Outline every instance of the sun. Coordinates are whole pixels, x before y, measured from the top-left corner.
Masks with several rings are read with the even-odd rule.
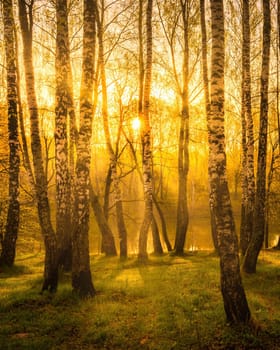
[[[141,123],[140,119],[137,117],[133,119],[132,118],[131,124],[132,128],[134,131],[138,131],[140,129]]]

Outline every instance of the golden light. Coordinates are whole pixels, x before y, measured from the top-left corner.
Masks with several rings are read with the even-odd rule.
[[[167,89],[166,87],[160,86],[157,84],[153,84],[152,87],[151,96],[152,96],[157,99],[163,101],[167,103],[172,104],[175,102],[176,98],[176,93],[171,89]]]
[[[141,125],[141,122],[139,118],[137,117],[133,119],[131,123],[132,128],[135,132],[139,130]]]
[[[51,107],[54,105],[55,101],[54,94],[49,90],[51,90],[50,87],[46,86],[42,86],[40,91],[38,93],[39,98],[41,105],[41,107],[45,108],[47,107]]]

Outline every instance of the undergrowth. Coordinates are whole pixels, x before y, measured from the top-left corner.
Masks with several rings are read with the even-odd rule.
[[[210,349],[280,349],[280,284],[280,253],[275,251],[266,251],[261,255],[257,273],[251,276],[243,276],[244,285],[253,317],[254,326],[233,327],[226,324],[219,284],[219,265],[218,258],[208,252],[201,252],[180,257],[165,255],[161,257],[151,257],[146,264],[139,264],[134,256],[122,262],[117,258],[107,258],[100,256],[92,256],[92,275],[97,294],[93,299],[80,300],[71,292],[71,274],[61,274],[59,288],[55,295],[39,294],[42,281],[43,265],[43,255],[40,253],[32,255],[20,255],[12,269],[2,269],[0,276],[0,349],[113,349],[134,349],[169,350]]]

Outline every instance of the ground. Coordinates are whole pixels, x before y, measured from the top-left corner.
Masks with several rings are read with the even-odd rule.
[[[183,257],[174,257],[167,254],[161,257],[151,257],[147,263],[140,265],[135,257],[131,257],[125,261],[96,255],[91,257],[92,274],[97,294],[93,299],[79,300],[71,291],[71,275],[61,273],[59,288],[56,294],[40,294],[43,268],[43,251],[30,255],[23,254],[17,258],[15,268],[2,270],[0,274],[0,349],[131,349],[171,350],[204,349],[280,349],[280,252],[270,250],[261,252],[257,274],[243,277],[244,284],[253,318],[254,327],[234,327],[226,323],[219,283],[219,262],[216,256],[208,251],[190,253]]]

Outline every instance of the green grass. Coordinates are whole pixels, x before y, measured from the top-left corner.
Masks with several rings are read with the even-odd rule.
[[[69,273],[61,276],[58,292],[54,295],[39,294],[42,281],[43,265],[43,257],[41,253],[27,256],[23,255],[18,257],[14,268],[1,270],[0,275],[0,349],[26,349],[30,350],[59,349],[132,349],[171,350],[206,349],[280,349],[280,269],[280,253],[275,251],[265,251],[260,257],[257,274],[243,278],[251,310],[258,328],[254,330],[248,327],[233,328],[226,324],[219,284],[219,259],[208,252],[201,252],[180,257],[165,256],[161,257],[151,257],[147,264],[140,265],[134,257],[121,261],[117,258],[106,258],[99,256],[92,256],[92,273],[97,294],[93,299],[79,300],[71,291],[71,277]]]

